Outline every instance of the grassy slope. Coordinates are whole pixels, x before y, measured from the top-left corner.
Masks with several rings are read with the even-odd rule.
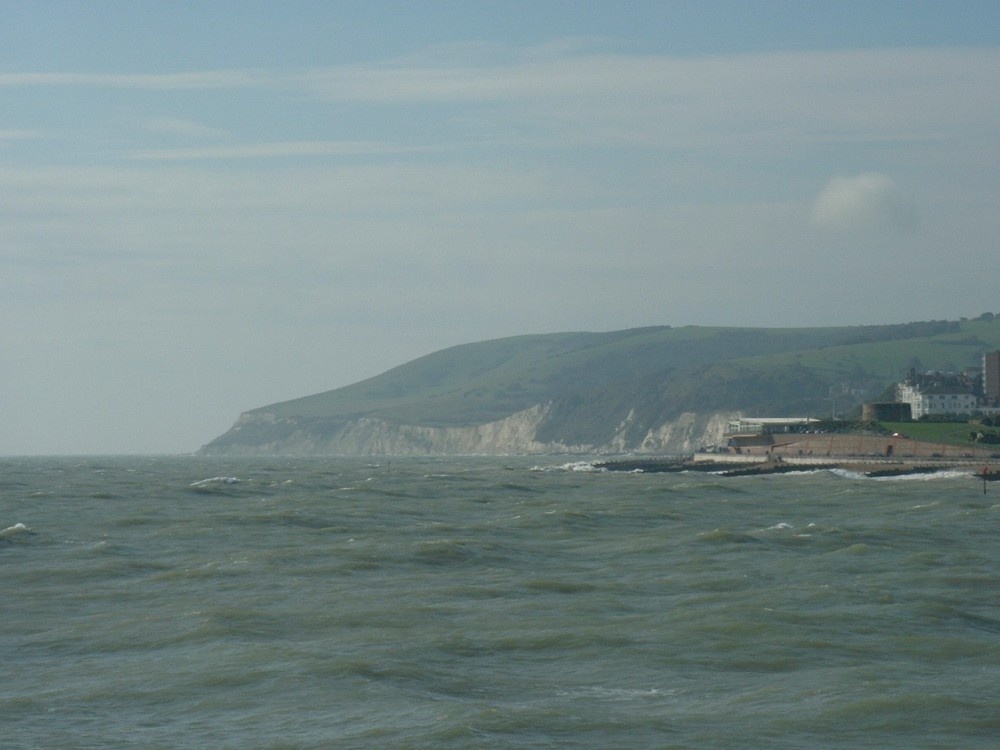
[[[957,371],[965,367],[980,365],[981,351],[1000,349],[1000,322],[961,321],[957,332],[932,336],[849,344],[768,357],[759,360],[760,365],[767,368],[797,365],[831,373],[848,374],[858,369],[881,376],[887,383],[902,378],[913,360],[919,360],[923,369],[939,369],[945,371]]]
[[[996,434],[997,430],[990,428],[974,427],[966,422],[925,422],[891,423],[886,422],[880,424],[884,429],[901,434],[916,440],[954,445],[969,446],[977,444],[970,437],[970,433],[976,431],[983,431]]]
[[[641,379],[707,365],[721,360],[826,345],[844,336],[849,329],[736,329],[689,327],[676,329],[663,327],[601,333],[566,333],[508,338],[453,347],[421,358],[355,385],[259,409],[280,415],[334,418],[376,413],[395,420],[434,424],[472,424],[502,418],[516,411],[572,393],[581,394],[615,385],[627,393]]]

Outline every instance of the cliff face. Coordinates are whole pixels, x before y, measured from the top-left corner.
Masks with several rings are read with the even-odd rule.
[[[536,433],[548,410],[549,406],[537,405],[500,420],[478,425],[439,427],[391,423],[381,418],[364,416],[339,420],[284,417],[264,411],[246,412],[229,431],[202,448],[200,452],[207,455],[398,455],[485,455],[571,453],[610,453],[637,452],[687,454],[701,447],[719,443],[731,412],[717,412],[708,414],[686,413],[651,430],[638,442],[626,438],[635,414],[632,410],[608,443],[597,445],[536,440]]]

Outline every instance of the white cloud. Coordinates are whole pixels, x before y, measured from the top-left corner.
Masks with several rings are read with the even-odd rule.
[[[7,129],[0,129],[0,145],[4,145],[9,141],[20,141],[44,138],[47,135],[41,131],[29,130]]]
[[[151,149],[132,152],[129,157],[138,160],[171,161],[217,159],[246,159],[335,156],[383,155],[409,153],[416,149],[384,143],[359,141],[292,141],[288,142],[256,143],[228,146],[219,146],[192,148],[164,149]]]
[[[859,231],[875,229],[886,229],[900,231],[911,231],[916,225],[916,211],[912,200],[903,194],[892,178],[882,173],[870,172],[851,177],[836,176],[827,183],[813,205],[811,217],[816,226],[842,231]]]
[[[160,117],[147,119],[143,124],[144,129],[150,132],[193,139],[202,138],[216,138],[227,134],[223,130],[211,127],[195,121],[176,117]]]
[[[785,149],[806,144],[938,140],[957,124],[973,124],[978,128],[1000,118],[1000,102],[994,82],[1000,74],[1000,52],[994,50],[892,49],[884,50],[753,54],[729,57],[682,58],[659,55],[620,55],[573,50],[561,55],[535,55],[527,49],[507,63],[444,63],[433,58],[319,69],[289,76],[284,85],[298,85],[322,100],[383,105],[446,104],[490,108],[482,116],[510,132],[510,123],[525,123],[535,132],[551,133],[561,142],[637,143],[675,147],[768,145]]]
[[[0,87],[76,86],[117,89],[173,90],[196,90],[238,88],[263,85],[273,78],[269,74],[248,70],[210,70],[184,73],[152,74],[103,74],[58,72],[0,73]]]
[[[1000,100],[995,83],[1000,74],[1000,50],[939,48],[792,52],[689,58],[655,55],[616,54],[591,50],[576,44],[498,50],[492,45],[486,55],[471,53],[443,58],[439,51],[373,63],[305,69],[228,69],[156,74],[101,74],[56,72],[0,73],[0,87],[89,87],[122,90],[185,91],[253,89],[263,96],[300,98],[304,91],[317,102],[385,107],[423,105],[466,107],[461,124],[481,117],[482,131],[497,139],[528,132],[548,144],[630,143],[668,147],[803,147],[820,143],[934,141],[949,137],[956,124],[988,135],[990,123],[1000,120]]]

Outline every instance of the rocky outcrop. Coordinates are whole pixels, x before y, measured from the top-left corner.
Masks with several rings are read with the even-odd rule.
[[[542,442],[536,439],[537,432],[549,409],[547,405],[537,405],[500,420],[471,426],[438,426],[395,424],[379,417],[367,416],[338,420],[283,417],[264,411],[245,412],[229,431],[202,448],[200,453],[207,455],[491,455],[569,453],[619,453],[632,452],[685,454],[720,442],[730,413],[687,413],[652,430],[636,445],[626,437],[636,417],[634,409],[618,426],[611,441],[601,445],[582,445],[550,440]]]

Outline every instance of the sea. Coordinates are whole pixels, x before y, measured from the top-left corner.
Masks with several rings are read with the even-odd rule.
[[[0,458],[0,677],[0,748],[1000,748],[1000,487],[958,471],[879,480],[837,471],[735,478],[699,473],[599,472],[593,462],[563,457],[335,458],[161,457]]]

